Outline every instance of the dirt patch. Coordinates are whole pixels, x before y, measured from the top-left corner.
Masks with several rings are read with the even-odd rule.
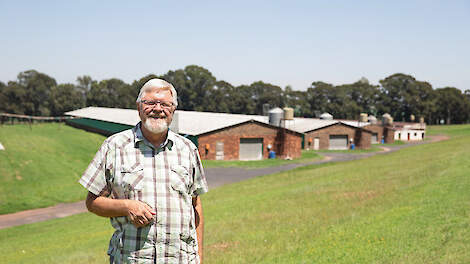
[[[344,198],[348,199],[352,199],[367,200],[372,199],[378,196],[379,194],[378,192],[370,190],[371,191],[357,192],[347,192],[339,194],[334,197],[337,199],[344,199]]]
[[[237,247],[238,247],[239,243],[240,242],[237,241],[233,242],[223,242],[210,245],[209,244],[209,248],[214,248],[212,249],[224,251],[230,248]]]
[[[431,142],[437,142],[450,139],[450,137],[446,135],[434,135],[432,136],[428,136],[426,137],[430,138]]]

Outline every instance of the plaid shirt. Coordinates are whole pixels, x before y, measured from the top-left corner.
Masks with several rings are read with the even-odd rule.
[[[111,218],[111,224],[116,229],[110,241],[108,253],[115,263],[199,263],[197,238],[195,227],[195,215],[192,203],[192,197],[205,193],[208,189],[200,159],[197,149],[191,141],[169,130],[166,141],[156,149],[143,137],[139,123],[134,128],[114,135],[106,139],[79,181],[85,188],[96,195],[105,196],[116,199],[133,199],[148,203],[156,212],[155,221],[148,225],[137,229],[126,216]]]

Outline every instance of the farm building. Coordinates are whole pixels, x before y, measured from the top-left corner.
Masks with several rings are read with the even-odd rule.
[[[393,143],[395,139],[395,133],[394,135],[395,129],[391,126],[385,126],[377,124],[370,124],[365,126],[364,127],[364,128],[372,132],[371,139],[371,144],[376,144],[381,143],[381,142],[383,138],[384,143]]]
[[[268,147],[275,151],[280,158],[296,158],[301,156],[301,150],[302,134],[292,130],[270,125],[266,116],[242,115],[188,111],[177,110],[174,114],[170,129],[179,134],[191,139],[198,147],[202,159],[243,160],[250,160],[268,158]],[[65,114],[76,117],[66,122],[72,126],[107,135],[113,134],[132,127],[140,121],[137,110],[97,107],[89,107],[69,112]]]
[[[302,127],[302,132],[304,135],[304,148],[317,150],[321,149],[340,150],[350,149],[352,144],[356,147],[362,149],[370,148],[371,144],[371,138],[372,132],[364,128],[365,123],[361,123],[348,121],[326,120],[312,120],[309,126]]]
[[[393,123],[394,135],[394,140],[411,141],[424,140],[425,136],[426,123],[411,123],[399,122],[395,122]]]

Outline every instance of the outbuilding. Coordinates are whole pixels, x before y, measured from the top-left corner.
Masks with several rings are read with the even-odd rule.
[[[366,125],[364,128],[372,132],[371,139],[371,144],[376,144],[381,143],[382,139],[384,140],[384,143],[393,143],[395,139],[394,140],[394,135],[395,129],[391,126],[386,126],[378,124],[369,124],[371,125]]]
[[[425,136],[426,123],[411,123],[399,122],[395,122],[394,124],[393,122],[394,134],[394,139],[396,140],[407,141],[417,141],[424,140]]]
[[[362,127],[352,125],[339,121],[337,121],[331,124],[313,129],[309,131],[305,131],[304,134],[307,149],[312,149],[316,150],[320,149],[337,150],[345,150],[351,148],[353,143],[356,148],[363,149],[370,149],[372,132]]]

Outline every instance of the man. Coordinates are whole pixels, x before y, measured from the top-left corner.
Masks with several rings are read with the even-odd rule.
[[[202,204],[199,196],[208,190],[197,148],[190,141],[168,129],[177,105],[177,93],[173,86],[164,80],[152,79],[143,85],[136,101],[141,121],[133,128],[107,138],[83,175],[79,182],[89,191],[86,202],[89,211],[101,216],[110,218],[115,231],[110,241],[108,252],[110,263],[198,263],[202,262],[203,223]]]

